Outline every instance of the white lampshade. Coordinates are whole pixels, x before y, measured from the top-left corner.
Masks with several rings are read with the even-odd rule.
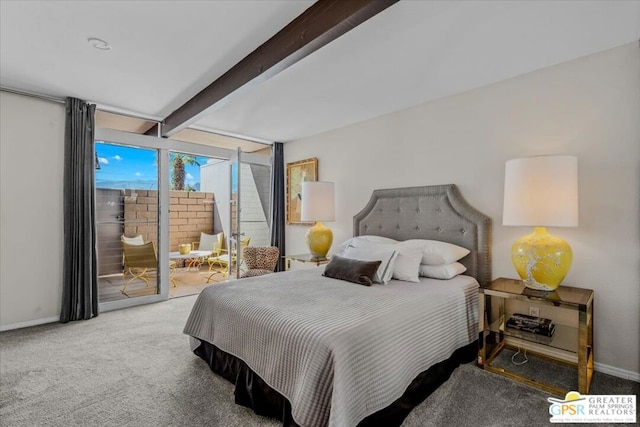
[[[543,226],[572,227],[578,226],[578,189],[577,160],[576,156],[556,155],[514,159],[507,161],[505,167],[504,201],[503,208],[503,225],[512,226]]]
[[[330,182],[308,181],[303,181],[301,188],[301,221],[335,221],[334,183]]]

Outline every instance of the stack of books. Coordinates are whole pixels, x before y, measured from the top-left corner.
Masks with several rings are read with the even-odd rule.
[[[518,313],[514,313],[512,317],[507,322],[507,327],[514,329],[548,337],[552,337],[555,331],[555,326],[551,320],[551,319],[536,317]]]

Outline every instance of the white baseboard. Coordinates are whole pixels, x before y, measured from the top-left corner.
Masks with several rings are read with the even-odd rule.
[[[594,370],[598,372],[604,373],[609,375],[638,382],[640,382],[640,373],[626,370],[596,362],[594,364]]]
[[[49,323],[58,322],[60,321],[60,315],[46,318],[36,319],[23,322],[16,323],[4,325],[0,325],[0,332],[17,329]]]
[[[595,361],[593,370],[606,374],[620,378],[640,382],[640,373],[626,370],[601,363]],[[573,354],[569,355],[568,352],[544,346],[544,353],[552,357],[571,363],[577,364],[577,355]],[[509,344],[514,345],[523,349],[535,352],[537,349],[539,353],[541,345],[539,344],[513,337],[506,337],[505,341]]]

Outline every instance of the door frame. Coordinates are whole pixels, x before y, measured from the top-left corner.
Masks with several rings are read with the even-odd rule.
[[[157,250],[158,256],[158,285],[159,293],[151,295],[99,303],[99,311],[103,312],[145,304],[168,300],[169,294],[169,216],[169,152],[180,152],[228,160],[235,154],[236,150],[227,149],[145,135],[135,134],[127,132],[103,128],[96,128],[94,137],[94,141],[100,141],[104,142],[158,150],[158,246]]]

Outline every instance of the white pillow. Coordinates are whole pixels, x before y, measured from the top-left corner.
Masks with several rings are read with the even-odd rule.
[[[388,245],[397,251],[397,255],[393,265],[393,279],[412,282],[419,282],[419,269],[422,258],[422,251],[418,248],[404,247],[397,245]]]
[[[385,237],[373,235],[364,235],[351,238],[340,244],[337,248],[335,254],[342,255],[348,246],[359,247],[370,243],[387,244],[392,244],[397,243],[397,240]]]
[[[373,246],[384,247],[391,250],[395,250],[397,254],[393,264],[393,269],[392,278],[398,280],[414,282],[419,282],[419,267],[422,257],[422,250],[418,247],[399,247],[394,239],[377,236],[359,236],[349,240],[353,243],[347,246],[360,248]]]
[[[347,246],[342,256],[348,258],[366,261],[382,261],[376,273],[374,280],[376,283],[387,284],[391,280],[393,273],[393,267],[397,254],[395,250],[385,245],[370,245],[361,247]]]
[[[429,265],[442,265],[454,263],[471,252],[467,249],[450,243],[434,240],[413,239],[404,241],[398,243],[398,246],[416,248],[421,248],[423,253],[421,263]]]
[[[436,266],[423,264],[420,265],[419,272],[420,276],[438,279],[443,279],[445,280],[450,279],[466,271],[467,268],[462,264],[458,262],[454,262],[454,263]]]

